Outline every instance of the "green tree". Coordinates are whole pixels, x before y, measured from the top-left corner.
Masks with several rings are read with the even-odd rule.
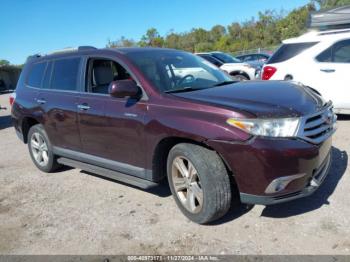
[[[217,41],[219,39],[223,36],[226,35],[226,28],[224,26],[220,25],[215,25],[215,27],[214,25],[210,31],[211,38],[213,41]]]
[[[157,47],[163,47],[164,43],[164,39],[160,36],[156,28],[151,28],[147,30],[146,34],[142,36],[141,40],[139,41],[139,45],[142,47],[148,46]]]
[[[193,28],[187,32],[178,33],[171,30],[164,38],[160,35],[156,28],[149,28],[138,43],[123,37],[118,40],[113,42],[109,42],[107,46],[132,46],[136,44],[140,46],[147,46],[166,47],[184,50],[191,52],[201,52],[217,50],[229,52],[234,52],[244,50],[277,46],[285,39],[298,36],[307,31],[307,22],[310,12],[321,9],[338,7],[343,5],[350,4],[350,0],[311,0],[308,4],[294,9],[288,13],[284,11],[267,10],[259,13],[256,18],[252,18],[242,23],[234,22],[226,27],[222,25],[215,25],[209,30],[201,28]]]
[[[3,66],[10,65],[10,62],[7,60],[2,59],[1,61],[0,59],[0,66]]]
[[[111,41],[109,40],[107,44],[107,47],[111,48],[124,47],[131,47],[136,46],[136,42],[132,39],[128,39],[123,36],[121,38],[115,41]]]

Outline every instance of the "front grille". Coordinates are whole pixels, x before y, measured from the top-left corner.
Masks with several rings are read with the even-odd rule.
[[[321,143],[334,133],[335,129],[335,123],[337,118],[334,113],[331,105],[327,105],[324,109],[314,114],[306,116],[302,118],[301,126],[299,132],[299,137],[303,139],[312,143],[317,144]]]

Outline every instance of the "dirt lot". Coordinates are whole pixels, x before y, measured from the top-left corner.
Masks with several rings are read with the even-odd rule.
[[[323,185],[313,196],[292,202],[271,207],[255,206],[249,210],[242,207],[239,211],[232,211],[224,218],[212,225],[202,226],[192,223],[181,214],[165,185],[150,191],[144,191],[86,173],[76,169],[68,169],[52,174],[41,173],[31,162],[26,146],[18,140],[10,123],[9,110],[0,110],[0,254],[193,254],[350,254],[350,181],[348,163],[348,155],[350,151],[350,117],[340,119],[337,132],[334,138],[333,161],[331,172]],[[0,95],[0,105],[8,107],[8,95]]]

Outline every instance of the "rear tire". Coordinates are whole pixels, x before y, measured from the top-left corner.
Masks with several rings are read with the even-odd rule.
[[[239,74],[237,75],[233,75],[233,77],[239,81],[248,81],[249,79],[249,78],[243,75]]]
[[[28,133],[28,146],[29,152],[33,162],[41,171],[49,173],[54,171],[58,169],[61,165],[58,164],[55,156],[53,153],[52,146],[44,129],[40,123],[31,127]]]
[[[185,216],[196,223],[203,224],[216,220],[226,214],[230,207],[231,201],[231,187],[229,175],[221,159],[216,152],[197,145],[185,143],[181,143],[174,146],[169,153],[167,164],[167,172],[170,188],[176,203]]]

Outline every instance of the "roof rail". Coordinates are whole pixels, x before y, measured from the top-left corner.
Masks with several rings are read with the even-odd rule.
[[[72,48],[71,47],[58,50],[45,54],[42,54],[38,53],[27,57],[27,61],[29,61],[33,59],[39,58],[46,55],[57,54],[70,52],[81,51],[91,50],[95,50],[98,48],[91,46],[78,46],[80,47]]]
[[[38,58],[42,57],[40,56],[42,55],[38,53],[33,55],[28,56],[26,61],[28,62],[28,61]]]
[[[342,29],[334,30],[322,31],[319,33],[318,34],[319,36],[324,35],[330,35],[335,34],[348,33],[350,32],[350,28],[348,29]]]
[[[78,51],[89,50],[95,50],[98,48],[91,46],[79,46],[78,49]]]
[[[54,51],[48,54],[54,54],[63,53],[79,51],[91,50],[95,50],[98,48],[91,46],[81,46],[77,47],[70,47]]]

